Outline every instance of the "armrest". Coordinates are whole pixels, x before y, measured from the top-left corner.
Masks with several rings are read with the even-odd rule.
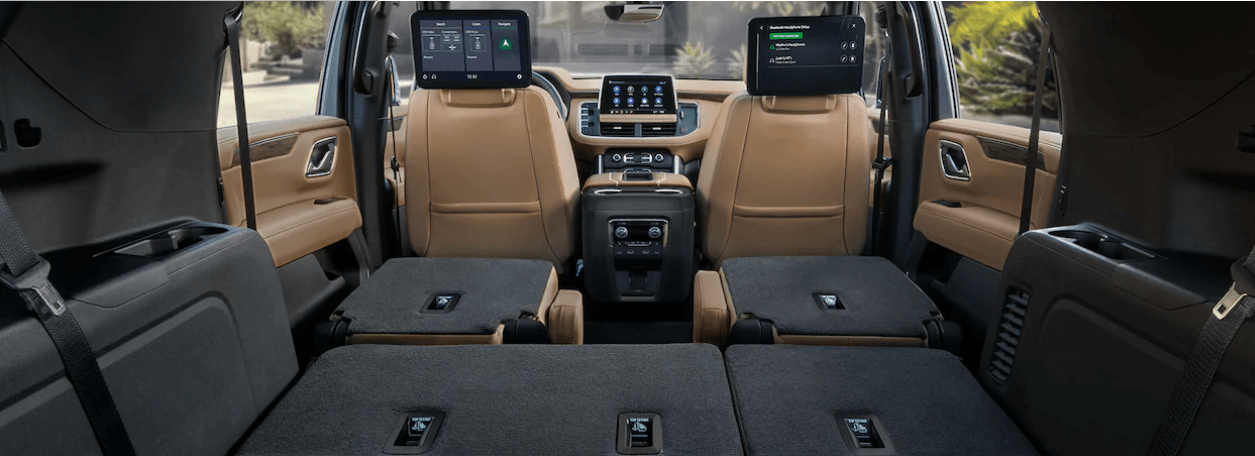
[[[548,311],[548,326],[551,343],[581,345],[584,337],[583,316],[583,298],[580,292],[573,290],[560,290]]]
[[[693,337],[694,343],[707,343],[722,347],[726,345],[728,335],[734,316],[726,297],[722,278],[720,273],[715,271],[698,271],[695,277],[694,290],[694,306]]]
[[[653,178],[649,180],[624,180],[622,172],[607,172],[590,176],[585,183],[583,189],[611,187],[664,187],[693,189],[692,184],[684,175],[666,172],[652,172]]]
[[[353,231],[361,227],[362,221],[357,204],[354,200],[346,198],[319,204],[313,200],[290,204],[257,214],[257,229],[270,248],[276,267],[282,266],[341,240],[348,238]]]
[[[960,207],[949,207],[933,202],[924,202],[918,207],[913,227],[930,241],[994,269],[1001,270],[1017,234],[1019,222],[1017,217],[986,207],[965,203]]]

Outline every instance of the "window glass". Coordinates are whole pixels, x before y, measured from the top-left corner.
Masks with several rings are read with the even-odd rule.
[[[960,98],[960,117],[1028,128],[1031,123],[1042,32],[1035,2],[992,2],[944,2],[949,34],[954,54]],[[1052,72],[1048,68],[1043,102],[1041,130],[1059,132],[1059,103],[1057,82]]]
[[[247,120],[251,123],[315,114],[319,88],[319,81],[326,51],[327,34],[334,11],[335,2],[250,2],[245,3],[241,33],[241,58],[244,69],[243,75]],[[231,62],[228,54],[224,68],[223,81],[219,98],[218,128],[236,124]]]
[[[605,74],[671,74],[678,78],[741,80],[745,66],[747,22],[756,17],[803,16],[820,15],[824,8],[824,2],[779,1],[772,2],[661,2],[666,5],[662,19],[648,23],[625,23],[608,20],[603,9],[610,2],[450,2],[449,9],[518,9],[526,12],[531,20],[533,66],[559,66],[579,77],[599,77]]]

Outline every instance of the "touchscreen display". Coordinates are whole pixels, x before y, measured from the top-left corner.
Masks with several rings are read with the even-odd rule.
[[[608,75],[603,78],[598,109],[601,114],[676,114],[677,97],[674,87],[674,82],[670,76],[618,75]]]
[[[531,83],[531,68],[529,52],[528,18],[523,11],[418,11],[411,16],[411,24],[414,42],[417,85],[424,88],[489,88],[526,87]]]
[[[861,89],[865,24],[861,15],[767,18],[752,19],[749,24],[749,51],[748,61],[751,66],[747,72],[747,90],[754,95],[808,95],[856,93]]]

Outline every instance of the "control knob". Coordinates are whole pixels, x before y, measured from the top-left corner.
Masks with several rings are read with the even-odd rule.
[[[662,236],[662,232],[661,228],[657,227],[651,227],[648,231],[648,236],[652,239],[657,239]]]
[[[629,233],[628,229],[625,227],[619,226],[621,227],[616,228],[615,233],[615,237],[622,239],[628,237]]]
[[[654,161],[659,163],[663,162],[665,158],[663,154],[659,153],[656,153],[654,157]]]
[[[623,158],[621,154],[618,153],[614,153],[611,158],[612,162],[618,162],[622,161]]]

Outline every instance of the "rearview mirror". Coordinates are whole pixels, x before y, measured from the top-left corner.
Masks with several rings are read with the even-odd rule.
[[[646,23],[655,21],[661,18],[664,10],[664,5],[659,5],[644,3],[634,3],[636,4],[613,5],[608,5],[604,7],[605,13],[610,20],[628,23]]]

